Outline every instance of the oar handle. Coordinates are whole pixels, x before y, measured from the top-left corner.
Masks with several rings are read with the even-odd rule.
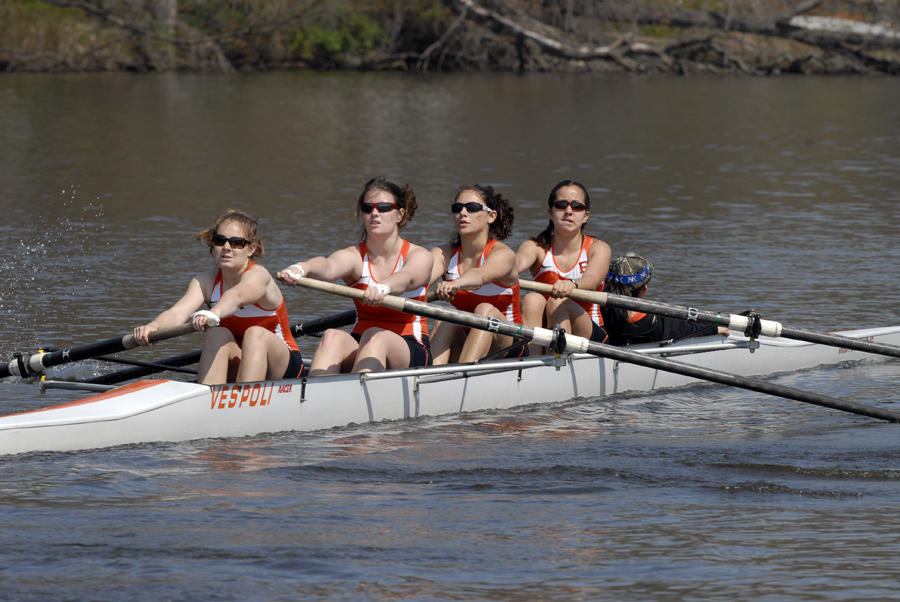
[[[304,277],[296,279],[298,285],[307,288],[346,297],[360,301],[364,298],[364,291],[342,285],[322,281]],[[405,299],[390,295],[386,295],[382,301],[381,306],[398,311],[403,311]],[[276,276],[281,281],[281,275],[279,272]]]
[[[181,336],[195,332],[192,323],[188,323],[174,327],[165,329],[160,329],[149,334],[148,339],[151,344],[164,340]],[[122,345],[127,351],[140,346],[134,338],[133,333],[122,337]]]

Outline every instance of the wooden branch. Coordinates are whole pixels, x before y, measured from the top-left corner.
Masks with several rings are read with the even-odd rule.
[[[513,34],[533,41],[541,48],[549,53],[566,58],[580,60],[612,57],[615,48],[608,46],[600,46],[576,45],[559,41],[525,28],[508,18],[474,3],[474,0],[443,0],[459,12],[469,14],[479,25],[486,26],[498,33]],[[544,25],[544,28],[556,32],[555,28]],[[562,32],[558,32],[560,38],[566,39]]]
[[[649,25],[660,25],[688,29],[693,28],[726,30],[763,35],[770,35],[798,41],[818,46],[834,47],[849,43],[874,47],[884,47],[893,48],[900,47],[900,39],[883,36],[863,36],[859,34],[835,32],[811,31],[789,25],[791,18],[802,14],[822,4],[823,0],[805,0],[792,8],[767,18],[761,18],[741,16],[729,16],[711,11],[660,8],[613,2],[603,2],[598,7],[599,17],[608,21]]]
[[[463,7],[458,17],[451,26],[447,29],[437,41],[432,44],[418,57],[417,66],[417,71],[427,71],[427,64],[429,56],[432,52],[443,45],[450,37],[457,28],[464,22],[467,15],[467,8]]]

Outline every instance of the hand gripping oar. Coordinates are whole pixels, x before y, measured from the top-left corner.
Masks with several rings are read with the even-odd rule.
[[[585,353],[721,384],[737,387],[803,402],[893,422],[900,422],[900,413],[855,402],[846,401],[785,386],[664,359],[650,357],[631,351],[594,342],[584,338],[565,334],[563,342],[556,338],[553,330],[527,326],[404,298],[387,295],[382,302],[382,306],[398,311],[479,329],[517,338],[525,338],[545,347],[552,347],[557,343],[562,343],[560,352],[575,353]],[[356,299],[362,299],[363,291],[335,284],[300,277],[298,284],[305,287]]]
[[[38,375],[50,367],[84,360],[108,354],[132,349],[139,346],[133,335],[133,334],[106,340],[67,349],[29,355],[17,354],[15,359],[7,364],[0,365],[0,378],[4,378],[12,375],[25,377]],[[152,333],[148,337],[151,343],[188,334],[195,332],[192,325],[189,323],[175,327],[156,331]]]
[[[755,315],[749,316],[706,311],[653,301],[595,291],[586,291],[575,289],[568,297],[574,300],[594,303],[604,306],[705,323],[728,327],[736,332],[747,333],[754,338],[760,334],[771,337],[780,337],[900,358],[900,346],[858,339],[831,333],[825,333],[785,326],[778,322],[762,319]],[[520,279],[520,289],[548,294],[553,290],[551,285]]]
[[[168,370],[172,367],[179,367],[197,363],[201,355],[201,350],[192,352],[156,362],[151,366],[131,368],[118,371],[85,380],[80,382],[94,384],[115,384]],[[348,310],[333,315],[311,319],[291,327],[291,331],[294,336],[310,336],[331,328],[339,328],[353,323],[356,318],[356,310]]]

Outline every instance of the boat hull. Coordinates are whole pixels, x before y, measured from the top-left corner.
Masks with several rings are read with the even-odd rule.
[[[351,375],[213,386],[166,380],[141,381],[67,404],[0,417],[0,454],[88,449],[147,442],[172,442],[208,438],[249,436],[286,431],[309,431],[361,423],[439,415],[582,398],[593,398],[635,391],[648,391],[694,384],[696,379],[592,356],[579,355],[543,361],[562,365],[512,369],[497,373],[452,377],[430,374],[428,370],[389,372],[367,376]],[[755,353],[744,349],[728,349],[677,356],[676,361],[745,376],[760,376],[874,357],[861,352],[781,339],[763,339]],[[845,332],[841,334],[896,345],[900,344],[900,327]],[[722,344],[721,336],[667,348],[674,351]]]

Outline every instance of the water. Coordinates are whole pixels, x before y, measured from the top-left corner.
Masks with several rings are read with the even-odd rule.
[[[636,251],[655,261],[652,298],[730,312],[752,308],[793,326],[822,330],[900,324],[896,233],[900,224],[900,83],[888,78],[653,78],[548,75],[411,77],[393,74],[277,74],[223,78],[171,74],[159,76],[4,76],[0,89],[0,352],[75,345],[127,333],[175,301],[210,258],[193,237],[227,206],[259,214],[270,269],[353,243],[352,201],[365,179],[379,173],[415,187],[421,207],[405,234],[423,246],[442,242],[452,234],[448,206],[456,186],[477,181],[494,185],[516,205],[515,246],[544,226],[546,194],[558,179],[574,178],[589,186],[593,202],[589,230],[620,252]],[[897,426],[719,386],[334,429],[320,432],[0,458],[0,591],[6,599],[146,599],[721,600],[833,600],[900,597],[896,559],[900,544],[893,518],[900,482]],[[775,382],[896,409],[900,364],[897,360],[782,375]],[[69,400],[78,396],[57,390],[42,396],[32,386],[10,378],[0,384],[2,414]],[[285,295],[293,322],[350,307],[318,293],[290,291]],[[168,357],[200,347],[187,337],[141,353],[141,359]],[[107,369],[92,362],[54,370],[56,377],[81,378]]]

